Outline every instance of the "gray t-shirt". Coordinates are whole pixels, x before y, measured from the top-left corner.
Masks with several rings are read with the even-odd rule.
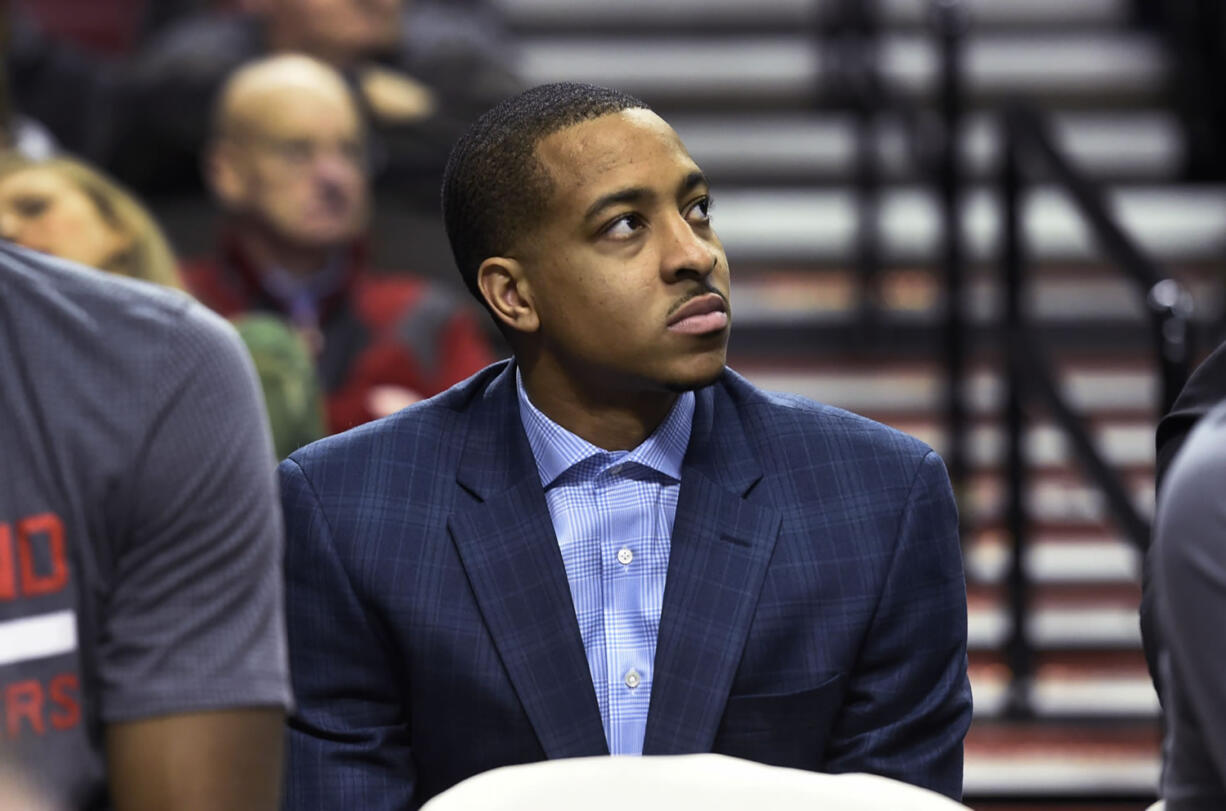
[[[61,801],[74,808],[106,807],[101,735],[104,724],[179,712],[289,704],[281,576],[282,531],[268,428],[252,366],[233,328],[181,293],[111,276],[0,243],[0,756],[24,763]]]
[[[1226,631],[1226,404],[1209,411],[1190,435],[1171,467],[1160,495],[1150,561],[1156,613],[1165,649],[1159,659],[1166,712],[1166,761],[1162,792],[1169,811],[1196,811],[1226,808]]]

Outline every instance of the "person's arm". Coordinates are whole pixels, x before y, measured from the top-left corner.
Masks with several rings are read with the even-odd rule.
[[[152,404],[149,412],[130,417],[142,420],[143,435],[132,450],[131,476],[111,489],[109,540],[114,549],[94,669],[114,808],[126,811],[149,809],[275,809],[280,787],[284,711],[289,702],[281,576],[282,530],[276,495],[272,451],[254,370],[233,329],[194,303],[177,320],[174,331],[158,336],[166,348],[147,372],[148,387],[138,398]]]
[[[312,484],[293,455],[278,467],[287,532],[286,571],[286,600],[291,670],[297,707],[290,720],[284,806],[285,811],[360,808],[367,811],[414,808],[416,773],[410,745],[407,677],[396,667],[390,643],[351,581],[345,557],[339,553],[330,524]]]
[[[1179,394],[1169,413],[1163,416],[1156,430],[1156,488],[1161,489],[1169,468],[1189,434],[1201,418],[1218,403],[1226,399],[1226,342],[1216,348],[1193,372]]]
[[[1226,437],[1226,412],[1220,409],[1205,417],[1203,427],[1193,432],[1172,468],[1159,502],[1152,552],[1152,590],[1158,623],[1169,655],[1165,705],[1177,734],[1173,736],[1167,778],[1176,777],[1180,792],[1211,790],[1215,797],[1205,807],[1220,807],[1226,800],[1221,787],[1226,784],[1226,683],[1222,678],[1222,654],[1226,649],[1226,501],[1221,497],[1226,484],[1226,456],[1222,455]],[[1216,780],[1189,779],[1192,774],[1203,778],[1202,770],[1216,771]]]
[[[254,708],[167,716],[110,725],[105,732],[109,783],[116,811],[159,811],[170,808],[180,811],[248,811],[262,811],[277,808],[281,781],[285,713],[280,709]]]
[[[849,681],[844,706],[830,738],[824,770],[830,772],[868,772],[928,788],[959,800],[962,792],[963,741],[971,719],[971,695],[967,672],[967,610],[956,507],[942,461],[931,451],[920,464],[901,515],[893,555],[874,618]]]
[[[1155,433],[1156,451],[1155,490],[1161,493],[1169,469],[1190,433],[1202,417],[1218,403],[1226,399],[1226,342],[1216,348],[1193,372],[1170,410],[1160,421]],[[1159,696],[1164,694],[1160,664],[1165,646],[1155,615],[1151,557],[1148,553],[1143,556],[1142,577],[1142,596],[1139,611],[1139,620],[1143,649],[1151,679]]]

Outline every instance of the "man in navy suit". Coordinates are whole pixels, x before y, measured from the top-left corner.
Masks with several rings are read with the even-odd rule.
[[[673,130],[638,99],[597,87],[563,84],[538,87],[500,104],[475,123],[453,150],[444,182],[444,216],[460,273],[507,337],[515,355],[440,395],[388,418],[301,449],[279,468],[287,522],[287,589],[291,665],[298,708],[291,725],[286,804],[291,808],[411,808],[470,775],[504,765],[577,755],[718,752],[807,770],[878,773],[958,797],[971,701],[966,666],[966,601],[953,496],[940,458],[919,441],[857,416],[794,396],[764,393],[724,366],[731,314],[728,263],[712,225],[709,185]]]

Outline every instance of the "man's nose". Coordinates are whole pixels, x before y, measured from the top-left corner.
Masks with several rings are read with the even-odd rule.
[[[315,154],[313,167],[314,173],[319,179],[327,182],[344,184],[350,181],[356,176],[361,179],[365,179],[365,172],[348,156],[339,150],[331,149],[321,149]]]
[[[699,235],[691,224],[679,211],[675,216],[669,217],[664,236],[666,244],[663,250],[661,270],[668,281],[675,281],[686,276],[704,278],[714,270],[718,257],[718,252],[710,242]]]

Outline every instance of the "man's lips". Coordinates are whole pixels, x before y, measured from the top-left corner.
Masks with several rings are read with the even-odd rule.
[[[693,335],[704,334],[724,329],[728,324],[727,308],[724,299],[716,293],[708,293],[689,300],[670,316],[666,326],[670,331]]]

